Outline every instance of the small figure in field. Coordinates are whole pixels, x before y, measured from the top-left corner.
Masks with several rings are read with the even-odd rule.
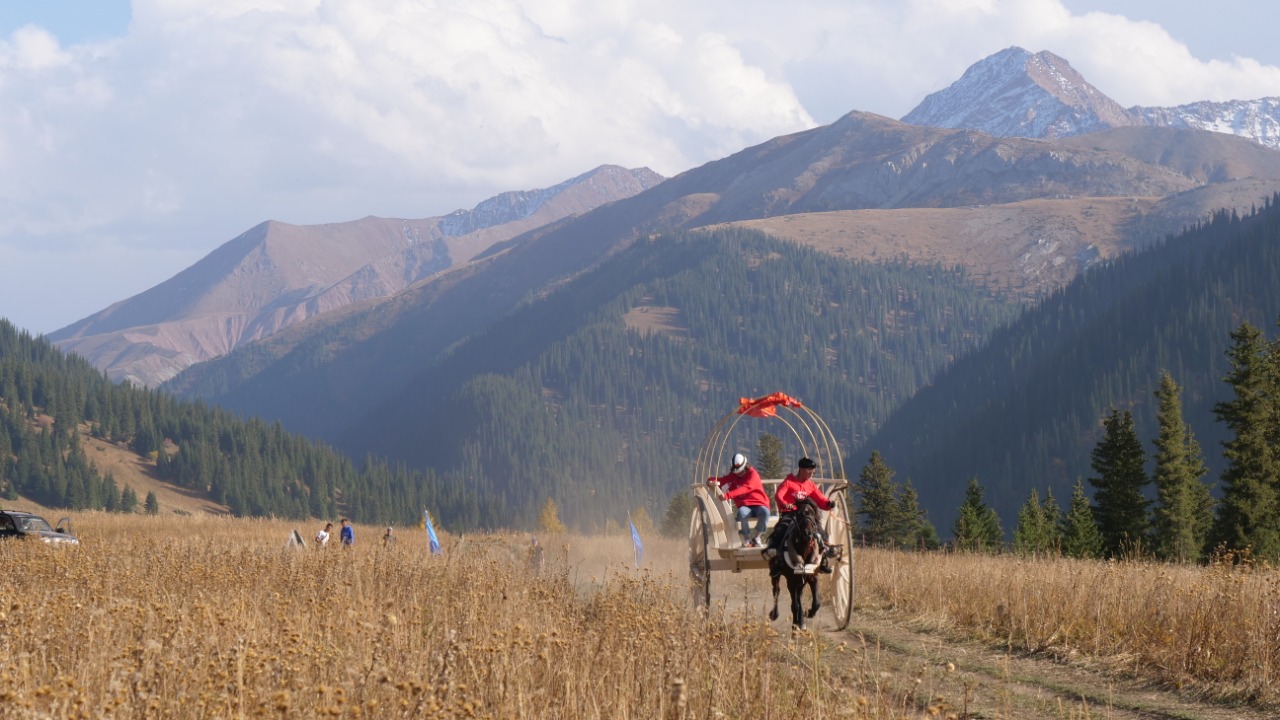
[[[354,545],[354,529],[350,524],[348,519],[342,517],[341,522],[340,538],[341,544],[345,547],[349,547]]]
[[[382,539],[384,547],[393,547],[396,545],[397,539],[393,534],[393,528],[388,525]]]
[[[330,522],[325,524],[324,528],[317,533],[314,540],[317,545],[321,548],[326,547],[331,535],[333,524]]]
[[[538,573],[542,570],[544,559],[544,549],[541,545],[536,537],[533,537],[528,552],[528,563],[531,570]]]
[[[823,510],[829,511],[834,507],[834,503],[826,497],[811,479],[817,466],[812,459],[805,457],[798,460],[796,473],[788,475],[776,490],[775,497],[780,515],[770,536],[767,548],[764,552],[765,557],[771,560],[777,556],[787,529],[797,520],[798,505],[802,500],[809,499]],[[828,560],[828,539],[824,536],[820,538],[822,545],[822,559],[818,571],[822,573],[832,573]]]
[[[708,478],[707,483],[719,488],[726,499],[733,501],[736,507],[736,516],[740,525],[740,535],[743,547],[759,547],[770,516],[769,499],[758,472],[748,464],[747,459],[743,454],[737,453],[732,457],[730,473],[717,478]],[[751,528],[751,518],[756,520],[754,529]]]

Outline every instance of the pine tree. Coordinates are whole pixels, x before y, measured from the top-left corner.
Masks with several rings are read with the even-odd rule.
[[[155,491],[149,491],[145,499],[144,508],[147,515],[157,515],[160,511],[160,507],[158,499],[154,492]]]
[[[1068,511],[1062,520],[1062,551],[1065,556],[1077,558],[1096,558],[1101,556],[1103,549],[1103,539],[1098,529],[1092,509],[1082,481],[1076,480]]]
[[[1231,368],[1225,379],[1235,395],[1232,400],[1215,404],[1214,412],[1233,435],[1222,444],[1228,464],[1222,476],[1223,492],[1210,540],[1215,546],[1236,551],[1251,547],[1254,556],[1273,561],[1280,559],[1280,491],[1277,487],[1277,450],[1273,443],[1277,398],[1277,358],[1275,352],[1268,348],[1259,330],[1245,322],[1231,334],[1232,346],[1227,352]]]
[[[552,498],[547,498],[543,506],[539,516],[539,526],[544,533],[562,533],[567,532],[567,528],[558,516],[558,510],[556,504]]]
[[[1201,480],[1208,472],[1198,445],[1190,429],[1183,420],[1180,397],[1181,389],[1167,371],[1162,373],[1159,387],[1154,393],[1159,403],[1154,482],[1157,492],[1157,503],[1153,512],[1153,546],[1159,557],[1180,562],[1191,562],[1200,558],[1204,551],[1212,518],[1213,501],[1208,486]]]
[[[1060,554],[1062,550],[1062,531],[1063,513],[1050,487],[1047,491],[1041,506],[1042,516],[1046,522],[1046,536],[1045,552]]]
[[[660,531],[663,536],[673,538],[679,538],[684,537],[688,534],[691,516],[694,508],[694,504],[691,492],[687,489],[681,491],[672,497],[668,504],[662,523]]]
[[[107,473],[103,483],[104,505],[104,510],[111,512],[115,512],[119,510],[120,500],[120,494],[118,486],[112,473]]]
[[[927,512],[919,506],[918,494],[909,479],[903,486],[899,495],[897,516],[899,524],[896,534],[896,542],[901,547],[909,549],[937,549],[940,545],[936,530],[927,517]]]
[[[1115,558],[1127,552],[1141,552],[1148,539],[1149,527],[1148,509],[1150,502],[1142,492],[1149,481],[1144,470],[1145,454],[1135,429],[1131,411],[1113,409],[1104,421],[1105,434],[1092,453],[1092,467],[1097,476],[1088,478],[1094,489],[1094,515],[1107,555]]]
[[[122,491],[120,505],[120,511],[124,513],[131,513],[135,512],[138,504],[138,498],[136,493],[131,486],[126,485]]]
[[[782,457],[783,445],[780,439],[773,435],[767,433],[760,435],[757,444],[756,468],[763,479],[780,479],[786,476],[786,466]]]
[[[974,477],[969,480],[966,492],[965,500],[959,509],[958,517],[953,528],[956,547],[960,549],[983,551],[994,551],[1000,548],[1003,538],[1003,532],[996,511],[984,502],[984,491],[978,479]]]
[[[1054,550],[1054,538],[1057,526],[1057,518],[1052,516],[1040,498],[1037,490],[1033,488],[1018,515],[1018,524],[1014,531],[1014,549],[1021,554],[1042,554]]]
[[[881,545],[894,542],[897,531],[901,523],[898,517],[899,506],[892,477],[894,473],[883,461],[878,451],[873,451],[867,465],[862,468],[856,485],[858,513],[864,517],[863,533],[865,542],[870,545]]]

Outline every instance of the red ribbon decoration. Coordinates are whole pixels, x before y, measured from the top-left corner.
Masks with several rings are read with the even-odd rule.
[[[745,414],[753,417],[764,418],[776,416],[776,408],[780,405],[785,407],[798,408],[804,406],[801,402],[781,392],[777,392],[758,398],[740,398],[738,414]]]

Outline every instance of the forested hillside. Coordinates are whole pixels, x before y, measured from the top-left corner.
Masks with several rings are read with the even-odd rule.
[[[662,510],[669,496],[690,482],[691,462],[703,437],[740,397],[784,390],[818,410],[849,448],[870,435],[895,408],[955,358],[976,348],[997,326],[1018,312],[957,271],[934,266],[848,262],[748,230],[661,235],[636,244],[546,297],[538,299],[454,348],[443,360],[426,368],[394,399],[354,422],[339,442],[455,477],[493,504],[494,516],[465,518],[466,522],[532,524],[545,498],[554,498],[565,521],[586,529],[623,520],[628,509]],[[665,318],[655,328],[641,322],[650,314]]]
[[[94,467],[81,448],[81,431],[124,445],[154,462],[158,477],[227,505],[235,515],[332,518],[345,513],[364,522],[413,522],[424,507],[466,508],[475,501],[461,488],[451,495],[431,473],[412,473],[370,460],[360,471],[336,451],[255,420],[244,420],[197,402],[179,401],[164,393],[114,384],[76,355],[65,356],[42,338],[35,338],[0,319],[0,496],[10,500],[25,497],[45,505],[75,509],[130,510],[120,501],[126,490]]]
[[[1111,408],[1132,409],[1137,430],[1150,454],[1156,433],[1156,398],[1161,371],[1166,369],[1183,389],[1184,417],[1204,451],[1214,481],[1224,466],[1220,445],[1228,434],[1213,412],[1213,405],[1232,396],[1225,379],[1233,331],[1244,321],[1260,328],[1273,328],[1280,311],[1280,208],[1274,198],[1262,210],[1243,218],[1227,212],[1147,252],[1126,256],[1087,273],[996,334],[982,351],[965,356],[903,406],[866,445],[879,450],[901,478],[910,478],[941,528],[948,526],[964,496],[967,479],[977,476],[1009,529],[1031,489],[1051,490],[1060,501],[1070,497],[1074,480],[1091,476],[1091,451],[1102,436],[1102,420]]]

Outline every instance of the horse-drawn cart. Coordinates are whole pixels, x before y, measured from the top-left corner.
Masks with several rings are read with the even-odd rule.
[[[719,571],[767,570],[770,564],[759,547],[746,547],[740,542],[734,505],[706,482],[708,477],[719,476],[726,454],[735,451],[730,442],[740,422],[746,418],[759,418],[779,423],[787,436],[798,443],[800,454],[815,460],[825,477],[812,479],[835,506],[823,514],[822,523],[830,543],[839,550],[831,559],[831,575],[819,575],[822,596],[830,600],[837,629],[844,629],[851,619],[854,588],[853,557],[853,530],[850,518],[850,502],[841,453],[828,426],[818,415],[795,399],[780,393],[759,398],[741,400],[738,409],[725,415],[704,439],[694,468],[693,491],[694,504],[689,533],[689,563],[694,601],[702,606],[710,606],[713,573]],[[773,527],[778,518],[773,495],[782,478],[761,479],[771,500],[769,527]],[[816,564],[803,566],[801,571],[810,574],[817,572]]]

